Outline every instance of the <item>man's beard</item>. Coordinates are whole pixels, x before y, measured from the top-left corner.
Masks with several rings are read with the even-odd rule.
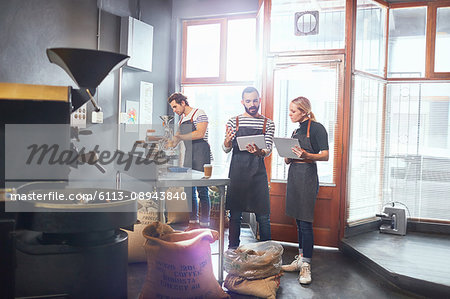
[[[245,108],[245,110],[249,115],[254,116],[258,113],[259,109],[259,105],[258,107],[250,107],[252,108],[251,110],[248,108],[244,106]],[[254,108],[256,109],[253,109]]]

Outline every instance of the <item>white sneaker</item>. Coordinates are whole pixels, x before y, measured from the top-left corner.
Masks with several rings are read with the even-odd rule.
[[[300,271],[300,269],[302,262],[302,256],[300,255],[296,255],[298,256],[295,256],[294,260],[291,264],[287,265],[282,265],[282,270],[287,272]]]
[[[301,265],[301,268],[300,273],[298,279],[300,284],[310,284],[312,280],[311,275],[311,267],[309,263],[305,262],[304,261]]]

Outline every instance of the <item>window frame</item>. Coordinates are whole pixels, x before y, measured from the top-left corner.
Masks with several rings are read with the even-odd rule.
[[[336,55],[345,54],[346,48],[345,44],[347,43],[347,36],[350,32],[344,32],[344,37],[343,42],[344,46],[341,48],[319,49],[294,50],[274,51],[271,50],[271,28],[272,8],[272,0],[268,0],[266,8],[268,12],[268,17],[266,21],[268,24],[267,34],[263,37],[267,40],[267,48],[266,53],[272,56],[299,56],[303,55],[307,56],[312,55]],[[348,22],[348,18],[347,14],[348,12],[349,0],[346,0],[344,5],[342,9],[344,13],[344,25]],[[384,1],[382,0],[372,0],[375,1]]]
[[[445,2],[428,3],[427,20],[427,50],[426,55],[427,59],[425,72],[427,78],[436,79],[448,79],[450,76],[450,72],[435,72],[435,66],[436,34],[437,26],[436,28],[437,14],[437,9],[444,7],[450,7],[450,1],[443,1]]]
[[[182,37],[182,58],[181,81],[181,85],[200,84],[240,84],[243,82],[253,82],[251,81],[230,81],[226,80],[227,56],[228,26],[228,21],[231,20],[252,18],[257,19],[257,14],[253,13],[251,14],[245,14],[234,16],[215,18],[208,18],[192,20],[182,20],[182,26],[183,30]],[[219,70],[219,77],[186,77],[187,51],[187,38],[188,40],[187,32],[188,26],[202,25],[206,25],[209,24],[220,24],[220,47]]]
[[[386,113],[387,95],[387,89],[390,84],[407,83],[411,84],[428,83],[434,81],[437,83],[449,82],[450,78],[450,72],[435,72],[435,58],[437,9],[443,7],[450,7],[450,0],[440,0],[433,2],[429,1],[410,3],[412,2],[394,3],[389,3],[382,0],[371,0],[388,9],[385,14],[387,15],[385,27],[386,33],[384,72],[384,76],[379,76],[356,69],[352,69],[352,90],[354,87],[354,79],[356,75],[364,76],[384,83],[383,91],[382,140],[381,139],[382,148],[382,152],[380,156],[380,161],[382,172],[383,173],[385,166],[384,157],[385,153],[386,117],[389,117]],[[387,77],[389,50],[389,15],[390,9],[405,8],[411,8],[413,7],[427,7],[425,34],[426,49],[425,68],[425,73],[424,77],[413,77],[409,78],[399,77]],[[345,220],[346,224],[350,226],[375,221],[374,217],[358,219],[352,222],[348,222],[349,197],[346,193]],[[411,217],[412,221],[449,224],[449,220],[443,220],[436,218],[425,218]],[[348,191],[348,179],[344,190]]]
[[[450,79],[450,72],[435,72],[435,52],[436,30],[436,26],[437,8],[444,7],[450,7],[450,1],[446,0],[444,1],[429,2],[401,3],[382,4],[388,7],[387,15],[389,16],[389,11],[392,9],[419,7],[427,7],[426,33],[425,40],[426,44],[425,73],[425,77],[413,77],[409,78],[397,77],[387,77],[388,61],[389,30],[387,30],[386,41],[386,61],[384,79],[391,81],[412,81],[423,80]],[[389,17],[387,17],[387,23],[386,28],[389,29]]]

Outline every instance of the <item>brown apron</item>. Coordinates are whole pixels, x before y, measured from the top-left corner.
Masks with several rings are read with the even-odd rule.
[[[267,174],[264,162],[264,157],[257,156],[246,151],[240,151],[237,141],[237,137],[241,136],[258,135],[265,135],[267,119],[265,118],[263,129],[258,129],[247,127],[239,127],[239,120],[237,116],[236,121],[236,134],[232,144],[233,150],[229,173],[230,183],[227,190],[226,209],[247,212],[251,212],[263,215],[270,213],[270,205]]]
[[[211,163],[211,158],[210,147],[208,143],[203,139],[191,140],[183,141],[186,149],[185,152],[184,162],[183,167],[189,167],[195,170],[202,171],[204,170],[203,165]],[[196,130],[193,120],[193,118],[198,109],[196,109],[193,114],[191,118],[188,122],[181,123],[182,119],[180,121],[180,133],[184,135],[192,132]]]
[[[316,163],[309,161],[309,163],[291,163],[289,167],[288,176],[286,196],[286,215],[290,216],[296,219],[313,223],[315,203],[319,187],[319,183]],[[298,128],[291,137],[299,139],[300,147],[310,153],[313,153],[313,149],[310,140],[310,130],[311,118],[308,122],[307,135],[301,135]]]

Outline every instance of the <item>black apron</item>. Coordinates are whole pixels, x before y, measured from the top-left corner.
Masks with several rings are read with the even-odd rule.
[[[226,209],[247,212],[251,212],[262,215],[270,213],[270,205],[268,185],[268,180],[266,170],[264,163],[264,157],[260,157],[245,151],[240,151],[237,142],[237,137],[241,136],[258,135],[265,134],[267,119],[265,119],[263,129],[256,129],[248,127],[239,127],[239,120],[237,116],[236,121],[236,134],[232,144],[233,150],[229,173],[230,183],[227,190],[226,205]]]
[[[288,176],[286,196],[286,215],[290,216],[296,219],[313,223],[315,203],[317,195],[319,183],[317,171],[317,166],[315,162],[309,163],[294,163],[292,162],[289,167]],[[314,153],[309,137],[311,120],[308,121],[307,135],[300,135],[298,128],[294,133],[292,138],[298,138],[300,145],[300,147],[310,153]]]
[[[210,147],[208,143],[203,139],[191,140],[183,140],[185,147],[184,167],[188,167],[200,171],[204,172],[204,164],[211,164],[211,156]],[[180,121],[180,135],[188,134],[196,130],[193,120],[193,118],[198,109],[196,109],[191,117],[190,121],[181,123],[182,119]]]

